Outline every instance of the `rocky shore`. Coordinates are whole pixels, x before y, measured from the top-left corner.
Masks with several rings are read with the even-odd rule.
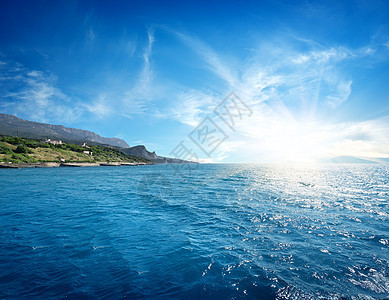
[[[75,162],[67,163],[47,162],[43,162],[41,163],[0,163],[0,168],[18,169],[23,168],[39,168],[62,167],[85,167],[108,166],[133,166],[146,165],[146,163],[141,163],[119,162],[105,162],[87,163],[79,162],[81,163]]]

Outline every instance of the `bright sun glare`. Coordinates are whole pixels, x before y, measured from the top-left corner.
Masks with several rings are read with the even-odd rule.
[[[328,152],[327,147],[328,139],[328,135],[317,122],[305,121],[287,120],[283,121],[278,120],[269,130],[266,139],[261,141],[261,147],[265,146],[269,155],[271,160],[279,162],[316,162],[321,158],[325,157]],[[266,145],[262,145],[264,141]]]

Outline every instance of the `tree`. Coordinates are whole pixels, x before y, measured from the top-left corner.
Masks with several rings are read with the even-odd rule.
[[[10,148],[5,145],[1,145],[0,143],[0,154],[12,154],[13,152]]]
[[[19,144],[15,150],[13,151],[16,153],[24,153],[22,154],[32,153],[32,152],[27,146],[23,144]]]

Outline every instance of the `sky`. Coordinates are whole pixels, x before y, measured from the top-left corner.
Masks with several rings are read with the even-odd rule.
[[[130,146],[142,144],[159,155],[210,162],[310,162],[325,161],[335,156],[389,157],[389,1],[121,1],[38,1],[0,0],[0,112],[15,115],[24,119],[93,131],[103,136],[124,138]]]

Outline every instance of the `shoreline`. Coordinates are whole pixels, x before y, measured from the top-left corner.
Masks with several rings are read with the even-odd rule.
[[[0,169],[10,169],[33,168],[45,168],[68,167],[93,167],[116,166],[130,166],[149,165],[146,163],[141,163],[119,162],[97,162],[93,163],[85,162],[79,162],[81,163],[75,162],[64,163],[56,162],[43,162],[39,163],[0,163]]]

